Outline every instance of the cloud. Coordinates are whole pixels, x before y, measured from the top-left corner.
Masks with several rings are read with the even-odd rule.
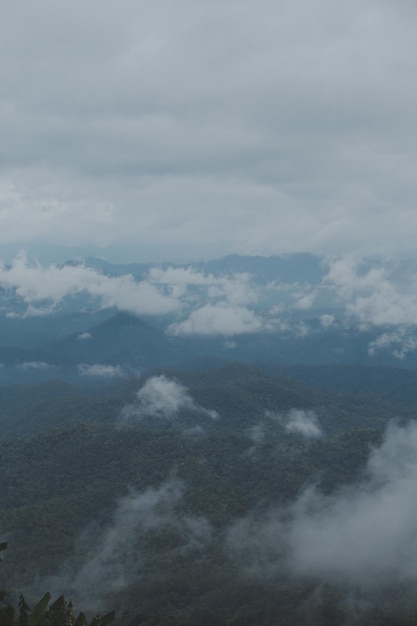
[[[77,340],[83,341],[91,339],[92,337],[91,333],[87,332],[83,332],[77,336]]]
[[[417,576],[417,540],[415,531],[417,520],[417,424],[413,422],[404,427],[391,424],[380,447],[371,452],[365,478],[357,484],[343,488],[331,495],[325,495],[316,487],[309,487],[290,507],[274,510],[263,516],[250,516],[238,522],[229,532],[227,543],[231,552],[240,562],[248,574],[269,578],[284,573],[312,577],[323,581],[348,583],[358,588],[371,588],[403,582],[413,582]]]
[[[20,369],[25,370],[45,370],[50,368],[51,367],[48,363],[41,361],[28,361],[16,366]]]
[[[250,427],[249,432],[249,436],[255,445],[264,442],[265,438],[265,431],[264,429],[260,424]]]
[[[163,574],[163,570],[157,556],[144,539],[162,531],[169,531],[176,534],[178,540],[175,546],[164,550],[164,561],[186,554],[197,554],[211,542],[211,527],[204,518],[180,514],[179,509],[184,491],[184,484],[176,478],[169,478],[157,488],[150,487],[142,492],[131,490],[129,494],[119,500],[110,522],[103,529],[93,525],[79,538],[77,553],[84,555],[84,561],[80,563],[76,557],[65,564],[60,573],[47,580],[49,587],[53,594],[60,595],[65,589],[65,595],[75,599],[89,610],[102,609],[108,601],[109,595],[123,590],[132,584],[137,583],[146,575],[148,580],[152,575],[160,579]]]
[[[213,419],[217,419],[218,415],[216,411],[206,409],[197,404],[189,394],[187,389],[177,381],[169,379],[163,375],[149,378],[138,392],[134,403],[124,407],[121,413],[121,420],[127,422],[132,423],[139,421],[145,417],[153,417],[163,419],[172,420],[176,418],[181,411],[192,411],[201,413]]]
[[[11,4],[5,5],[0,30],[2,49],[0,120],[2,174],[0,178],[0,242],[5,245],[32,243],[39,245],[114,247],[119,254],[143,258],[197,257],[233,252],[263,254],[301,250],[338,254],[356,249],[366,253],[399,249],[414,251],[417,228],[414,212],[416,147],[409,132],[416,120],[414,5],[410,4],[354,0],[344,5],[327,0],[297,0],[213,3],[161,0],[157,5],[123,0],[119,9],[107,1],[88,3],[76,0],[58,9],[51,0],[39,0],[37,11],[29,0],[22,0],[20,12]]]
[[[415,351],[417,347],[417,337],[412,335],[409,329],[405,328],[399,328],[398,330],[391,332],[384,333],[375,340],[369,343],[368,350],[368,354],[372,357],[382,350],[390,350],[395,357],[401,360],[405,358],[409,352]]]
[[[170,326],[169,332],[175,335],[221,335],[230,336],[261,331],[263,327],[262,319],[255,313],[246,307],[223,304],[218,304],[214,305],[208,304],[193,311],[188,318],[180,322],[175,323]]]
[[[395,279],[389,265],[385,266],[363,262],[351,255],[330,262],[328,273],[323,280],[324,285],[330,285],[335,291],[341,302],[345,305],[347,313],[362,324],[370,324],[378,326],[408,325],[412,326],[416,324],[417,316],[417,273],[413,272],[406,277],[406,282],[402,283]]]
[[[87,377],[110,378],[116,378],[125,377],[127,374],[125,370],[119,365],[114,366],[106,364],[79,364],[78,367],[78,371],[80,375]]]
[[[313,293],[300,294],[294,306],[294,308],[302,310],[310,310],[313,305],[314,301],[316,297],[316,292],[311,292]]]
[[[324,314],[320,316],[320,324],[322,328],[326,330],[332,327],[335,323],[335,316],[332,314]]]
[[[196,270],[191,267],[169,267],[165,269],[159,268],[152,268],[149,272],[148,276],[149,280],[156,284],[168,285],[172,293],[178,293],[184,297],[191,286],[194,290],[200,287],[199,291],[203,293],[205,298],[215,301],[221,301],[226,302],[232,305],[244,305],[256,303],[257,297],[254,287],[251,283],[251,276],[247,273],[237,273],[226,275],[215,275],[202,272]]]
[[[175,298],[164,295],[153,285],[145,281],[141,282],[136,282],[132,275],[127,274],[115,278],[107,276],[82,264],[65,265],[60,267],[54,264],[43,266],[39,263],[29,264],[24,254],[20,254],[14,260],[11,266],[0,265],[0,286],[13,292],[30,306],[35,303],[51,302],[53,306],[57,306],[67,297],[82,293],[86,293],[97,299],[102,307],[116,307],[121,310],[138,314],[164,314],[173,312],[180,308],[179,301]],[[27,314],[32,313],[29,307]]]
[[[285,414],[281,413],[276,413],[269,410],[265,411],[265,416],[269,419],[276,421],[283,425],[285,431],[291,434],[297,434],[307,438],[317,438],[322,436],[322,431],[316,414],[313,410],[292,409]]]
[[[167,331],[174,335],[224,335],[228,336],[262,330],[263,326],[262,319],[245,305],[257,303],[258,296],[251,282],[251,276],[247,273],[239,273],[216,276],[197,271],[190,267],[186,268],[170,267],[164,270],[160,268],[151,269],[149,273],[149,279],[158,283],[169,285],[171,292],[181,294],[185,300],[187,295],[190,303],[195,307],[185,320],[173,323]],[[195,289],[190,293],[190,287]],[[197,287],[199,292],[194,292]],[[201,307],[202,300],[205,304]]]
[[[316,438],[322,435],[321,429],[316,414],[311,410],[306,411],[297,409],[293,409],[288,412],[287,419],[285,426],[285,430],[290,433],[299,434],[307,438]]]

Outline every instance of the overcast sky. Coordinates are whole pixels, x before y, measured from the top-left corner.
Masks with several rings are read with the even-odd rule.
[[[413,253],[417,236],[417,3],[407,0],[180,0],[74,0],[70,2],[20,0],[0,3],[0,256],[3,260],[22,247],[41,256],[95,253],[113,260],[189,260],[235,253],[270,255],[304,250],[322,254],[378,254]]]

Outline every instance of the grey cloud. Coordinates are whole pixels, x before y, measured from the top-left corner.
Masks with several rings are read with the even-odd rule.
[[[232,305],[244,305],[257,302],[257,295],[254,287],[251,283],[251,276],[247,273],[238,273],[216,276],[198,271],[191,267],[186,268],[182,267],[169,267],[166,269],[156,268],[152,268],[149,273],[149,280],[154,283],[169,286],[173,294],[186,295],[189,288],[196,288],[202,290],[206,298],[215,301],[226,302]],[[196,298],[190,294],[191,300]]]
[[[249,436],[253,442],[253,443],[257,444],[262,443],[265,439],[265,431],[262,425],[258,424],[253,426],[249,429]]]
[[[0,112],[2,171],[0,178],[0,238],[3,243],[57,242],[61,245],[129,246],[137,256],[199,256],[232,251],[267,254],[305,249],[333,254],[353,250],[385,252],[399,247],[413,251],[417,227],[413,214],[416,184],[414,172],[415,144],[410,128],[415,127],[417,91],[412,86],[416,68],[414,8],[412,4],[354,0],[346,6],[325,0],[239,2],[213,3],[163,0],[152,4],[122,0],[120,4],[75,1],[58,9],[50,0],[40,0],[35,9],[29,0],[23,0],[18,11],[12,4],[3,7],[0,34],[2,58]]]
[[[212,419],[217,419],[218,415],[216,411],[206,409],[195,403],[194,399],[190,395],[187,389],[178,382],[163,375],[149,378],[137,393],[135,403],[125,406],[121,412],[120,419],[125,422],[132,423],[139,421],[145,417],[153,417],[171,420],[176,418],[181,410],[196,411],[201,413]]]
[[[405,427],[389,426],[382,446],[372,452],[369,459],[366,478],[361,482],[331,495],[323,495],[318,488],[308,488],[297,501],[286,509],[277,509],[264,516],[249,516],[235,525],[229,532],[228,543],[231,552],[248,574],[268,578],[280,575],[285,571],[298,576],[310,576],[330,582],[347,582],[358,588],[375,588],[397,582],[413,582],[417,575],[417,545],[415,531],[417,516],[416,482],[417,472],[417,426],[414,422]]]
[[[204,549],[211,542],[211,528],[208,522],[203,518],[193,516],[181,515],[178,510],[185,488],[183,482],[171,477],[157,488],[149,488],[142,492],[132,490],[128,495],[120,499],[110,522],[102,529],[97,529],[94,525],[87,529],[79,539],[77,553],[85,555],[81,564],[76,557],[65,564],[60,572],[47,581],[52,592],[59,596],[64,589],[66,595],[75,598],[87,608],[92,610],[105,607],[110,593],[121,591],[131,584],[139,582],[145,574],[149,577],[154,570],[153,565],[154,556],[141,542],[148,534],[168,529],[176,533],[180,539],[179,546],[170,550],[182,554]],[[161,577],[161,571],[158,566],[157,576]]]
[[[80,375],[88,377],[107,378],[118,378],[123,377],[127,375],[126,371],[119,365],[114,366],[106,364],[81,364],[77,367]]]

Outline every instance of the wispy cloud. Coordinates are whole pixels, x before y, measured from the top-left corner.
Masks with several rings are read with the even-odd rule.
[[[78,371],[80,375],[87,377],[94,378],[94,377],[101,378],[118,378],[127,376],[127,372],[119,365],[114,366],[107,364],[79,364],[78,367]]]
[[[198,551],[205,548],[211,541],[211,528],[209,523],[203,518],[181,514],[178,510],[182,500],[185,487],[181,481],[172,477],[156,488],[151,487],[141,492],[133,490],[126,496],[120,499],[110,522],[103,528],[98,529],[94,525],[87,529],[80,538],[77,552],[85,555],[83,563],[76,557],[65,564],[60,573],[47,581],[52,592],[60,595],[65,589],[65,594],[78,600],[89,610],[102,609],[108,601],[109,594],[121,591],[132,584],[139,583],[146,573],[148,577],[153,575],[161,579],[163,572],[158,563],[155,569],[154,561],[158,557],[147,545],[144,539],[151,534],[167,530],[175,534],[178,540],[173,548],[164,552],[165,559]]]
[[[23,370],[46,370],[53,366],[45,362],[41,361],[27,361],[17,366],[17,368]]]
[[[265,417],[281,424],[287,433],[297,434],[306,438],[317,438],[322,436],[322,430],[317,416],[315,412],[311,410],[294,409],[284,413],[267,410],[265,413]]]

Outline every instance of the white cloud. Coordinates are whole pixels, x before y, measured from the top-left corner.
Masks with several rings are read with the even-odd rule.
[[[229,532],[229,544],[249,573],[258,576],[274,576],[285,571],[298,575],[318,577],[329,582],[344,581],[360,587],[370,587],[407,581],[415,581],[417,574],[417,542],[415,530],[417,521],[417,426],[414,422],[405,427],[389,426],[382,446],[372,452],[369,459],[366,478],[358,484],[344,488],[332,495],[324,495],[316,488],[310,488],[289,508],[272,511],[265,517],[250,517],[240,522]]]
[[[279,422],[288,433],[292,433],[300,435],[306,438],[318,438],[322,436],[322,432],[319,421],[315,412],[311,410],[292,409],[286,413],[278,413],[269,410],[265,411],[265,416],[269,419]]]
[[[285,428],[287,432],[299,434],[307,438],[316,438],[322,435],[321,429],[316,415],[314,411],[306,410],[293,409],[289,411]]]
[[[208,410],[195,403],[194,399],[190,395],[185,387],[175,380],[169,379],[163,375],[149,378],[138,392],[134,403],[124,407],[121,413],[121,420],[131,423],[140,420],[145,417],[153,417],[171,420],[176,418],[181,411],[195,411],[203,414],[213,419],[217,419],[218,415],[216,411],[212,410]]]
[[[80,375],[88,377],[109,378],[118,378],[126,376],[125,370],[119,365],[114,366],[106,364],[79,364],[78,369]]]
[[[77,340],[83,341],[91,339],[92,337],[91,333],[87,332],[82,332],[84,333],[80,333],[77,337]]]
[[[312,306],[316,297],[316,293],[312,291],[312,293],[301,294],[297,300],[294,305],[296,309],[305,310],[309,310]]]
[[[323,329],[328,329],[332,327],[335,323],[335,316],[331,314],[324,314],[320,316],[320,324]]]
[[[166,269],[152,268],[149,272],[149,280],[154,283],[158,283],[169,286],[173,294],[175,288],[182,297],[186,294],[189,287],[197,287],[202,290],[206,298],[214,300],[221,300],[233,305],[245,305],[253,303],[257,301],[257,296],[248,273],[237,273],[229,275],[224,275],[216,276],[197,271],[191,267],[186,268],[182,267],[170,267]]]
[[[15,258],[11,266],[0,265],[0,285],[4,288],[12,290],[30,306],[34,303],[51,302],[56,306],[62,302],[65,297],[81,293],[87,293],[93,297],[98,298],[102,307],[110,307],[114,306],[124,311],[140,314],[161,314],[173,312],[180,308],[179,301],[175,298],[164,295],[153,285],[145,281],[137,283],[131,275],[123,275],[115,278],[106,276],[91,268],[81,265],[67,265],[60,267],[56,265],[43,266],[39,263],[30,264],[23,253]],[[27,314],[34,312],[29,308]]]
[[[52,366],[47,363],[42,361],[26,361],[19,365],[18,368],[24,370],[45,370],[50,368]]]
[[[233,306],[221,303],[214,305],[208,304],[193,311],[186,320],[171,325],[169,331],[175,335],[220,335],[231,336],[246,333],[259,332],[263,327],[263,323],[260,317],[252,311],[245,307],[239,306]]]
[[[328,275],[323,280],[335,289],[339,296],[345,303],[348,313],[357,318],[360,322],[378,325],[395,325],[404,324],[413,325],[416,319],[417,309],[417,296],[415,290],[417,283],[417,275],[411,275],[406,285],[402,285],[392,279],[389,274],[388,267],[376,266],[368,268],[362,266],[353,256],[339,259],[330,263]]]
[[[384,333],[375,340],[369,343],[368,350],[368,354],[373,357],[381,350],[390,350],[395,357],[401,360],[405,358],[409,352],[416,350],[417,346],[417,337],[410,334],[407,328],[400,328],[393,332]]]

